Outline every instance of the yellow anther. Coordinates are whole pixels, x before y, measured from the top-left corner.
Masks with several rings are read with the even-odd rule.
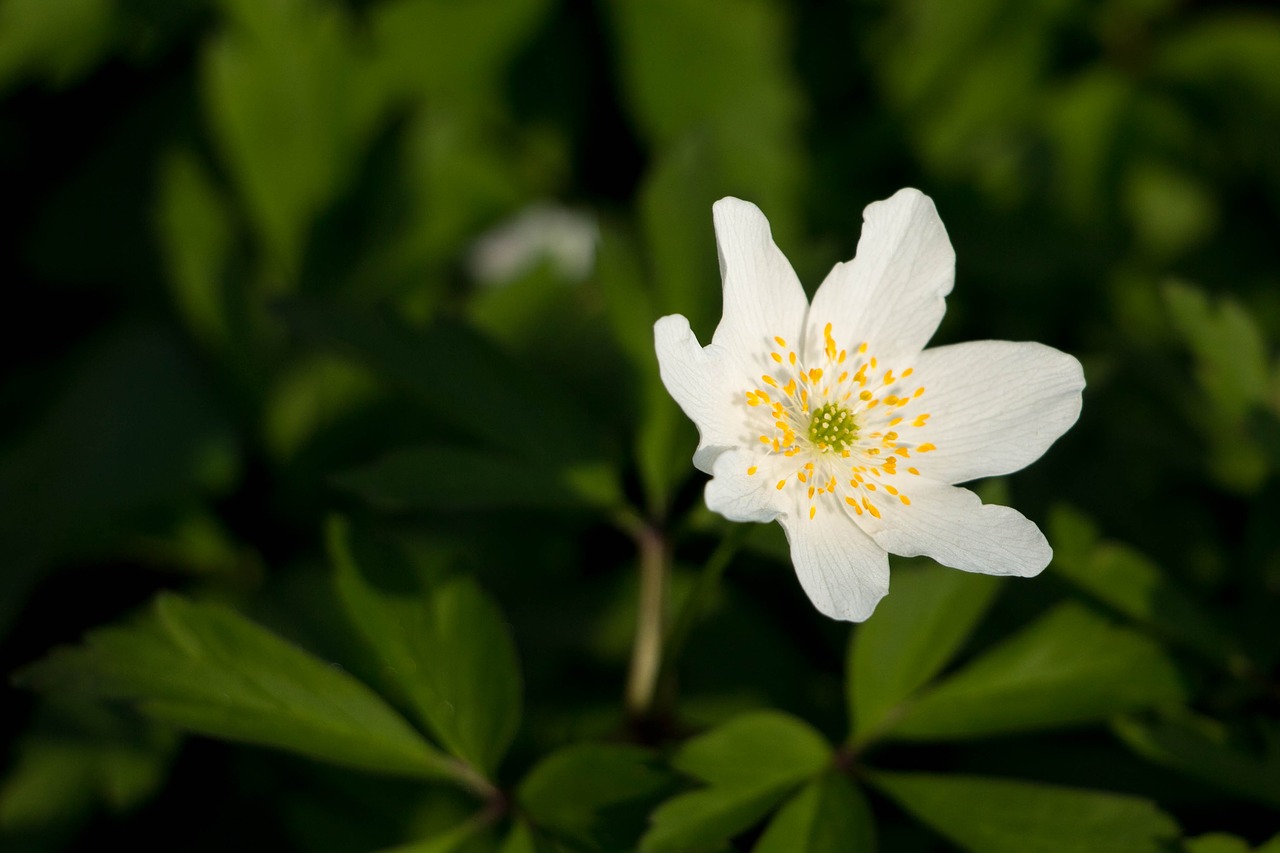
[[[867,490],[872,491],[877,491],[877,486],[873,483],[867,483],[866,486]]]
[[[867,451],[868,455],[878,455],[880,451],[879,448],[872,448]]]
[[[921,386],[912,394],[913,398],[917,398],[921,396],[925,391],[925,387]]]
[[[756,396],[765,402],[771,402],[771,398],[769,394],[762,390],[756,390]]]
[[[762,375],[761,380],[767,384],[772,387],[778,387],[778,383],[774,378],[769,375]]]
[[[797,356],[795,352],[791,351],[788,356],[788,360],[791,365],[795,365],[797,361]]]
[[[866,401],[871,400],[873,396],[872,392],[865,390],[859,393],[859,399]]]
[[[824,328],[824,338],[830,339],[832,334],[833,327],[832,323],[828,322]]]
[[[848,375],[848,371],[843,371],[838,378],[837,383],[843,383],[847,379]]]
[[[807,475],[802,471],[797,474],[799,481],[803,483],[807,481]]]
[[[781,445],[778,439],[774,438],[772,442],[772,445],[774,452],[779,452],[781,449]]]
[[[752,476],[756,474],[758,470],[758,466],[750,466],[747,470],[748,476]]]
[[[889,421],[888,426],[892,427],[897,425],[905,419],[900,416],[896,417]]]
[[[919,476],[920,473],[917,468],[913,467],[908,467],[908,472],[913,475]]]
[[[892,442],[897,440],[898,435],[895,431],[891,431],[886,433],[884,437],[886,441]]]
[[[856,499],[852,497],[846,497],[846,501],[849,505],[853,507],[858,515],[863,515],[863,509],[859,505]]]
[[[910,454],[909,450],[905,446],[901,445],[896,448],[894,452],[904,457],[909,458]]]
[[[759,436],[759,440],[766,445],[770,443],[771,439],[765,435]]]
[[[918,427],[923,427],[930,416],[928,413],[924,413],[917,416],[913,422],[913,426]]]
[[[785,339],[779,336],[775,336],[773,339],[779,346],[783,347],[787,346]]]
[[[918,446],[917,449],[918,452],[924,453],[936,450],[936,446],[931,443],[926,443]]]
[[[837,364],[843,364],[847,357],[847,351],[841,350],[837,359]]]
[[[814,519],[816,512],[816,507],[811,506],[809,512],[809,516],[810,520]]]
[[[797,386],[794,378],[792,377],[782,389],[788,396],[794,395]]]
[[[905,505],[910,505],[911,503],[910,499],[904,494],[898,496],[900,501]]]
[[[784,479],[777,482],[776,487],[777,490],[782,490],[785,486],[787,480]]]
[[[823,377],[823,371],[819,368],[814,368],[809,371],[809,377],[812,382],[818,382]]]
[[[876,358],[874,356],[870,358],[870,366],[872,369],[876,369],[878,363]]]
[[[892,406],[897,404],[899,398],[894,395],[889,395],[884,398],[884,402],[888,405]]]
[[[871,513],[873,517],[879,519],[881,516],[875,505],[871,503],[865,496],[863,499],[863,504],[867,511]]]
[[[815,487],[811,485],[808,489],[808,498],[811,499],[814,497],[815,491]]]
[[[909,367],[903,372],[902,377],[904,379],[910,376],[914,372],[914,368]]]
[[[778,353],[775,352],[770,354],[771,358],[777,363],[782,363],[782,356]]]
[[[884,487],[887,492],[891,495],[898,495],[898,489],[891,485],[886,484]]]
[[[888,385],[893,382],[893,373],[892,368],[885,373],[883,380],[883,384]]]
[[[814,463],[808,461],[805,465],[806,470],[812,471],[815,468]]]
[[[857,352],[861,354],[865,354],[869,345],[865,342],[862,342],[857,349]]]

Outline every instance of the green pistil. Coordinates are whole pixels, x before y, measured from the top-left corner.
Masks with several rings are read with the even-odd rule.
[[[854,443],[857,437],[857,426],[853,415],[849,410],[838,404],[829,402],[813,411],[808,429],[808,438],[812,444],[838,451],[842,451]]]

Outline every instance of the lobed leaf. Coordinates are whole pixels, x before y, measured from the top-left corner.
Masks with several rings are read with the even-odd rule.
[[[900,704],[939,673],[961,648],[1000,590],[1000,583],[995,577],[967,573],[932,565],[894,573],[892,594],[878,605],[875,618],[857,627],[852,634],[848,658],[847,692],[854,740],[861,742],[873,737],[880,726],[892,726],[892,718]]]
[[[754,848],[752,853],[873,853],[876,849],[875,822],[870,807],[862,793],[844,777],[829,771],[808,784],[779,810]]]
[[[412,703],[413,709],[450,752],[491,778],[519,726],[521,707],[521,683],[515,647],[498,607],[468,577],[453,578],[426,592],[385,590],[370,583],[358,564],[345,523],[333,521],[329,530],[329,546],[340,597],[356,627],[380,658],[387,676]]]
[[[161,594],[141,621],[91,632],[82,646],[60,649],[18,674],[18,684],[40,690],[126,701],[159,720],[208,736],[272,747],[360,769],[398,775],[437,777],[452,775],[447,758],[427,743],[371,690],[337,668],[314,657],[223,606],[192,601],[173,594]]]
[[[875,772],[868,777],[870,782],[922,822],[962,848],[975,853],[1087,853],[1161,853],[1180,832],[1172,819],[1148,801],[1130,796],[1017,781],[968,776]]]
[[[1129,710],[1183,702],[1188,694],[1177,669],[1154,641],[1132,630],[1119,627],[1090,610],[1068,602],[1058,607],[937,685],[905,709],[892,731],[894,737],[922,740],[974,737],[1095,722]]]

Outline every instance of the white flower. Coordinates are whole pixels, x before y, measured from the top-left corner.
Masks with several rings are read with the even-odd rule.
[[[1079,416],[1084,377],[1077,359],[1041,344],[980,341],[923,349],[943,317],[954,277],[954,253],[931,199],[913,189],[903,189],[888,200],[868,205],[855,259],[835,265],[810,304],[788,261],[773,242],[767,220],[754,205],[728,197],[713,205],[724,297],[724,314],[709,346],[702,348],[682,315],[665,316],[655,324],[656,347],[663,383],[701,433],[693,464],[713,476],[704,492],[708,507],[734,521],[781,522],[801,584],[819,610],[834,618],[858,621],[868,618],[889,587],[888,553],[928,556],[947,566],[987,574],[1033,576],[1048,564],[1053,552],[1037,526],[1012,508],[982,504],[975,494],[954,484],[1015,471],[1037,459]]]

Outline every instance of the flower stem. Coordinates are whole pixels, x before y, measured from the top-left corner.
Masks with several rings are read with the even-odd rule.
[[[668,579],[670,572],[670,558],[666,540],[662,532],[651,525],[646,524],[634,532],[639,552],[639,584],[636,631],[625,695],[625,708],[633,719],[644,719],[652,714],[662,659],[662,650]]]

